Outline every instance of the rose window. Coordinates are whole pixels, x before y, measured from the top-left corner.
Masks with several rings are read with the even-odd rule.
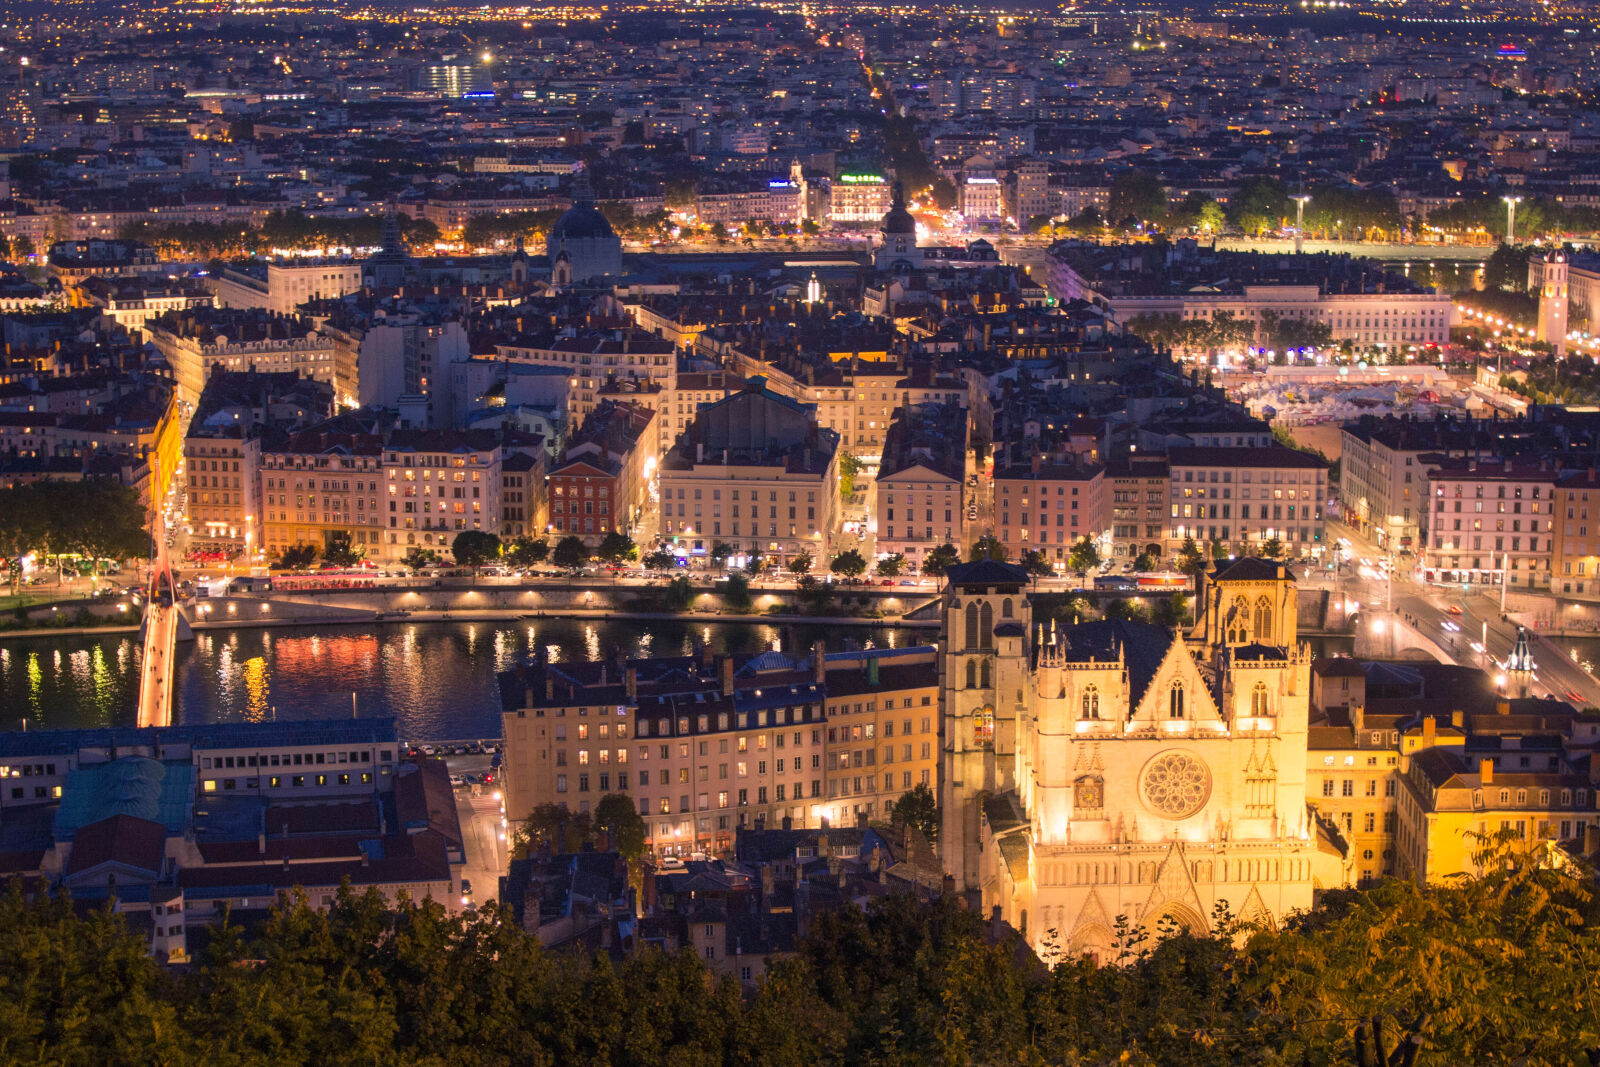
[[[1199,759],[1185,752],[1169,752],[1158,756],[1148,764],[1143,774],[1142,794],[1146,804],[1154,811],[1169,818],[1178,819],[1185,818],[1203,807],[1209,796],[1211,784],[1209,770]]]

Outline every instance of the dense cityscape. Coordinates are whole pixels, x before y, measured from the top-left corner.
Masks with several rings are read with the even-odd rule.
[[[787,3],[477,7],[130,2],[14,4],[0,20],[0,880],[0,1061],[62,1063],[1016,1063],[1595,1064],[1600,841],[1600,57],[1597,11],[1569,1],[1223,0],[1132,8]]]

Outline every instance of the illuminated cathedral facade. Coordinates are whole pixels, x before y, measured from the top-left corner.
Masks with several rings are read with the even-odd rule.
[[[1202,578],[1197,621],[1188,633],[1130,620],[1069,624],[1035,618],[1026,572],[1012,565],[983,561],[950,568],[944,601],[940,680],[943,727],[941,850],[946,873],[989,913],[995,905],[1047,961],[1070,952],[1106,961],[1115,956],[1119,918],[1132,928],[1212,930],[1220,908],[1251,923],[1272,924],[1311,905],[1313,886],[1342,881],[1335,845],[1322,839],[1306,801],[1305,784],[1311,653],[1296,641],[1297,601],[1292,571],[1272,561],[1243,558]]]

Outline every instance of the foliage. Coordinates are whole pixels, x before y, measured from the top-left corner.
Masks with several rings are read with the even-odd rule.
[[[502,551],[502,545],[498,536],[482,531],[469,531],[462,532],[455,537],[452,543],[452,553],[457,564],[466,567],[478,567],[500,558]]]
[[[291,570],[301,570],[309,568],[314,564],[320,553],[318,546],[307,543],[297,543],[282,550],[279,557],[274,566],[280,569]]]
[[[1397,200],[1388,188],[1359,188],[1352,186],[1324,186],[1313,189],[1304,210],[1304,224],[1308,232],[1340,239],[1348,237],[1371,239],[1384,239],[1397,235],[1403,225]]]
[[[515,538],[505,546],[505,558],[513,567],[526,568],[543,562],[549,557],[550,547],[547,540],[523,535]]]
[[[867,570],[867,562],[858,550],[850,549],[835,556],[830,565],[831,572],[849,579],[857,578]]]
[[[1098,566],[1101,562],[1101,557],[1094,543],[1087,535],[1072,546],[1069,557],[1069,566],[1074,570],[1081,573],[1086,572]]]
[[[720,541],[714,541],[709,554],[711,559],[719,566],[726,566],[727,560],[737,553],[735,546],[729,543]]]
[[[960,562],[960,554],[955,545],[947,542],[930,550],[924,559],[921,570],[924,575],[935,577],[942,577],[950,566]]]
[[[891,821],[896,825],[909,826],[921,832],[931,841],[936,840],[940,821],[940,809],[934,794],[927,785],[919,783],[892,803],[890,810]]]
[[[1504,388],[1539,403],[1556,403],[1586,405],[1600,402],[1600,365],[1588,359],[1560,359],[1546,357],[1528,361],[1521,380],[1509,373],[1502,376],[1501,383]]]
[[[1528,290],[1528,262],[1535,249],[1529,245],[1510,245],[1503,242],[1493,250],[1484,267],[1485,289],[1509,291],[1526,295]]]
[[[1261,326],[1265,336],[1265,343],[1276,350],[1325,347],[1332,342],[1332,326],[1325,322],[1303,318],[1283,316],[1272,310],[1268,309],[1261,312]]]
[[[1284,553],[1284,544],[1278,537],[1272,537],[1262,543],[1260,551],[1263,557],[1271,559],[1280,559]]]
[[[569,569],[576,569],[585,565],[590,560],[590,551],[581,538],[574,535],[567,535],[557,542],[552,553],[552,561],[555,565]]]
[[[747,613],[752,605],[749,579],[742,574],[734,573],[729,575],[720,585],[719,589],[724,605],[729,611],[740,614]]]
[[[808,574],[813,565],[814,559],[810,552],[803,550],[787,560],[786,568],[797,576]]]
[[[611,834],[612,846],[629,864],[636,864],[644,857],[647,834],[646,825],[637,810],[635,801],[627,794],[610,793],[601,798],[593,810],[592,820],[595,828]]]
[[[974,562],[985,559],[1000,562],[1005,562],[1009,556],[1005,546],[998,538],[991,534],[986,534],[976,540],[973,545],[968,559]]]
[[[675,554],[669,549],[662,547],[656,549],[645,555],[642,561],[644,566],[649,570],[661,572],[671,570],[676,566],[677,560]]]
[[[360,563],[366,556],[365,546],[355,544],[352,533],[347,530],[333,530],[326,533],[322,556],[325,563],[338,567],[351,567]]]
[[[402,561],[403,565],[415,572],[433,566],[437,563],[437,553],[433,550],[413,546],[409,548]]]
[[[877,561],[875,569],[877,574],[883,577],[890,578],[899,576],[902,572],[905,561],[904,554],[896,552],[886,555]]]
[[[1167,191],[1153,172],[1129,168],[1117,174],[1110,186],[1108,204],[1109,219],[1122,226],[1129,220],[1140,223],[1163,224],[1167,221],[1169,206]]]
[[[1189,597],[1181,593],[1174,593],[1157,601],[1157,618],[1165,625],[1176,627],[1183,627],[1193,623],[1193,617]]]
[[[814,614],[824,614],[833,607],[834,589],[831,583],[824,582],[809,574],[804,574],[797,579],[796,588],[802,607]]]
[[[838,461],[839,489],[841,498],[847,502],[854,494],[855,480],[861,469],[861,463],[859,459],[849,452],[841,452]]]
[[[1421,1064],[1587,1064],[1600,1046],[1593,973],[1600,942],[1588,871],[1550,863],[1506,833],[1479,841],[1478,874],[1427,887],[1394,878],[1362,890],[1331,890],[1314,910],[1264,930],[1241,923],[1220,902],[1204,934],[1141,928],[1119,916],[1108,968],[1063,956],[1064,930],[1044,930],[1043,967],[1008,938],[998,937],[953,893],[925,905],[902,895],[817,911],[792,956],[776,958],[748,998],[687,949],[670,956],[646,945],[619,958],[547,951],[491,904],[468,916],[449,916],[440,905],[342,889],[323,912],[296,896],[281,900],[256,930],[224,925],[186,971],[165,972],[148,957],[145,939],[108,907],[76,908],[66,899],[27,901],[16,886],[0,900],[0,1054],[7,1063],[99,1064],[322,1063],[335,1048],[341,1062],[409,1065],[574,1063],[823,1065],[866,1064],[1344,1064],[1368,1061],[1356,1053],[1357,1029],[1379,1021],[1390,1035],[1417,1033]],[[575,850],[594,835],[589,818],[552,806],[530,814],[514,854],[548,846]]]
[[[75,554],[90,561],[111,560],[118,562],[150,554],[150,536],[143,526],[144,513],[134,490],[113,479],[93,478],[79,481],[47,480],[0,489],[0,555],[14,579],[20,575],[20,559],[29,554]]]
[[[1177,568],[1180,572],[1193,577],[1203,573],[1206,569],[1206,560],[1198,545],[1193,537],[1186,537],[1180,548],[1177,558]]]
[[[1050,577],[1053,573],[1053,567],[1043,551],[1036,549],[1032,549],[1024,553],[1019,562],[1025,571],[1032,577]]]
[[[1258,236],[1269,230],[1278,229],[1287,217],[1294,213],[1287,189],[1281,181],[1267,176],[1256,176],[1243,180],[1229,199],[1228,218],[1232,225],[1249,235]]]
[[[607,533],[600,543],[596,554],[601,561],[614,565],[637,559],[639,554],[638,549],[631,537],[618,531],[612,531]]]
[[[545,851],[554,852],[577,851],[585,841],[592,840],[592,828],[589,816],[570,812],[563,804],[545,803],[535,806],[521,823],[508,846],[509,857],[514,860]]]
[[[663,600],[668,610],[675,612],[684,612],[691,608],[697,595],[697,590],[687,576],[677,575],[670,580],[663,591]]]
[[[1134,572],[1151,572],[1160,569],[1161,562],[1159,558],[1146,551],[1139,554],[1134,561]]]

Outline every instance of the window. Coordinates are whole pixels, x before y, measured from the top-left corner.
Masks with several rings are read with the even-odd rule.
[[[979,745],[992,745],[994,733],[994,711],[992,707],[986,706],[975,715],[974,734],[974,742]]]
[[[1251,701],[1251,713],[1253,717],[1264,717],[1269,715],[1269,702],[1268,691],[1265,683],[1258,682],[1254,688]]]
[[[1082,700],[1082,719],[1100,719],[1100,708],[1097,687],[1092,685],[1085,688]]]
[[[1183,682],[1175,682],[1172,687],[1169,697],[1169,719],[1181,719],[1185,717],[1185,695]]]
[[[1264,595],[1257,602],[1254,620],[1254,629],[1258,641],[1271,641],[1272,629],[1272,609],[1270,600]]]

